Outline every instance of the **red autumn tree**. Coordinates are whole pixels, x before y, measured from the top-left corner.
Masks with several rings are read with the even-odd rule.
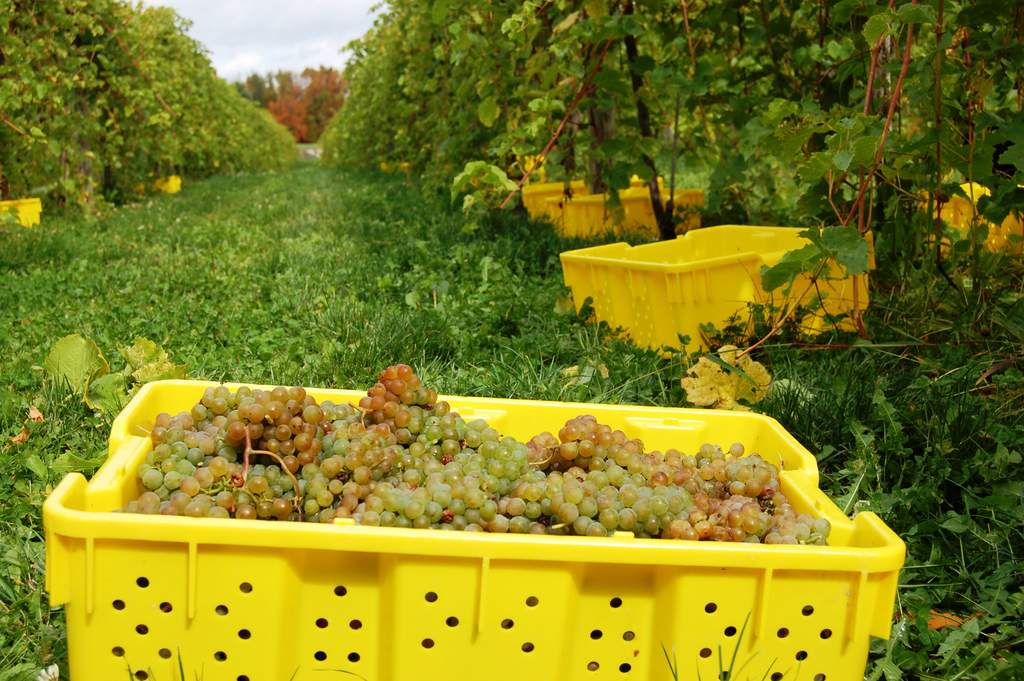
[[[346,85],[341,73],[335,69],[322,66],[316,69],[306,68],[299,76],[289,71],[280,71],[264,80],[255,73],[243,83],[237,84],[239,91],[255,101],[263,103],[273,116],[291,131],[297,142],[315,142],[344,100]]]
[[[275,78],[277,82],[276,97],[267,103],[267,108],[277,121],[289,129],[297,141],[301,142],[308,141],[307,106],[303,94],[304,89],[290,71],[283,71],[277,73]]]
[[[302,78],[305,83],[303,97],[306,107],[306,118],[309,140],[314,141],[318,139],[326,126],[344,101],[345,83],[341,73],[335,69],[322,67],[317,69],[307,68],[302,73]]]

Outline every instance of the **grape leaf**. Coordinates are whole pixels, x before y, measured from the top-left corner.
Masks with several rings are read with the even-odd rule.
[[[121,353],[125,358],[129,365],[133,370],[138,369],[147,364],[161,359],[166,357],[166,353],[155,342],[143,337],[136,337],[133,342],[132,346],[121,349]]]
[[[131,347],[121,349],[121,353],[126,359],[128,365],[125,370],[136,382],[145,383],[149,381],[182,378],[186,377],[186,366],[172,363],[167,352],[153,341],[143,337],[136,337]]]
[[[91,381],[109,372],[109,364],[94,341],[79,334],[71,334],[60,339],[53,346],[43,365],[52,380],[67,384],[78,395],[84,395]]]
[[[477,113],[481,123],[488,128],[494,125],[501,113],[496,100],[493,96],[485,99],[479,104]]]
[[[862,274],[868,270],[868,244],[854,226],[825,228],[821,232],[821,243],[828,255],[842,266],[848,275]]]
[[[872,16],[866,21],[862,32],[869,45],[873,45],[886,33],[891,31],[891,14],[887,11],[882,11]]]
[[[907,3],[899,7],[897,11],[897,15],[902,22],[906,24],[923,23],[934,23],[936,19],[935,10],[931,6],[927,5]]]
[[[27,469],[34,474],[37,479],[41,481],[46,481],[48,478],[48,468],[43,462],[37,454],[33,453],[26,457],[24,461],[24,464]]]
[[[767,291],[772,291],[785,284],[790,284],[802,273],[811,271],[821,262],[822,256],[821,250],[813,244],[809,244],[801,248],[785,253],[776,264],[763,270],[761,274],[761,285]]]
[[[436,24],[443,24],[447,16],[449,9],[449,4],[448,0],[435,0],[431,9],[431,19]]]
[[[559,33],[567,30],[573,26],[576,23],[580,16],[580,11],[574,11],[569,14],[554,27],[553,33]]]
[[[853,153],[846,149],[842,149],[833,156],[833,164],[839,169],[844,172],[849,168],[853,158]]]
[[[149,363],[134,371],[132,375],[136,382],[143,383],[159,380],[178,379],[186,377],[186,366],[182,364],[174,364],[167,359]]]
[[[112,417],[118,413],[128,401],[128,394],[125,387],[125,375],[119,372],[112,372],[98,378],[90,383],[84,397],[87,405],[91,408]]]

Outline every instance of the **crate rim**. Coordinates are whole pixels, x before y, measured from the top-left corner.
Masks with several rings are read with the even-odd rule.
[[[775,418],[751,412],[631,405],[561,402],[461,396],[438,396],[462,405],[478,401],[482,409],[527,404],[574,407],[597,412],[632,406],[650,410],[652,417],[670,416],[700,420],[711,412],[718,418],[760,421],[804,455],[798,467],[783,469],[782,476],[812,487],[829,505],[828,513],[838,514],[858,530],[872,537],[868,546],[795,546],[706,542],[688,542],[618,536],[601,538],[454,532],[441,530],[356,526],[344,521],[328,526],[310,523],[276,523],[271,521],[134,515],[111,511],[86,510],[84,501],[75,509],[75,498],[84,499],[90,483],[79,473],[68,474],[44,503],[43,512],[48,532],[80,538],[129,539],[163,542],[220,544],[227,529],[238,544],[296,546],[303,548],[327,548],[328,543],[339,550],[374,551],[385,545],[389,551],[433,554],[459,548],[459,555],[547,560],[551,553],[566,554],[560,560],[590,560],[596,562],[620,562],[641,554],[653,564],[675,565],[746,566],[754,555],[779,567],[791,564],[794,556],[815,556],[815,565],[806,569],[848,571],[850,560],[855,560],[861,570],[872,572],[898,569],[906,555],[903,541],[873,512],[863,512],[850,519],[817,486],[817,461]],[[127,433],[127,422],[138,405],[165,386],[184,386],[197,389],[220,386],[269,389],[273,386],[252,383],[173,379],[151,382],[143,386],[115,419],[111,429],[110,455],[93,477],[93,481],[125,474],[125,459],[136,456],[138,448],[146,445],[146,437]],[[323,388],[306,388],[311,392],[347,398],[362,396],[364,391]],[[546,558],[531,558],[525,549],[544,545]]]
[[[231,535],[230,545],[287,549],[330,550],[542,562],[564,562],[623,563],[665,567],[741,568],[750,567],[829,572],[887,572],[901,568],[906,549],[901,539],[873,512],[861,512],[853,521],[877,536],[880,545],[867,547],[778,545],[631,538],[622,536],[594,537],[504,534],[365,526],[336,521],[332,524],[184,517],[81,510],[70,507],[71,498],[85,495],[88,482],[81,473],[68,473],[43,504],[46,534],[90,540],[120,540],[198,545],[224,545],[225,532]],[[805,564],[794,569],[795,561]],[[543,555],[535,554],[542,545]]]
[[[41,205],[41,198],[37,197],[24,197],[26,198],[12,199],[8,199],[0,201],[0,205],[16,207],[23,205]]]
[[[656,246],[673,241],[663,241],[632,245],[622,240],[564,251],[559,254],[560,262],[586,265],[598,264],[605,267],[619,269],[655,271],[665,273],[685,273],[709,269],[741,262],[749,262],[753,263],[762,261],[765,254],[754,250],[708,258],[676,262],[662,262],[652,258],[644,260],[623,260],[621,256],[637,248]],[[685,239],[691,234],[724,228],[749,232],[765,230],[772,230],[797,234],[805,229],[800,227],[726,224],[704,227],[677,236],[676,239]]]

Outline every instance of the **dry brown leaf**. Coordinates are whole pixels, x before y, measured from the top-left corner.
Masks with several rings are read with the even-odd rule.
[[[29,419],[35,422],[43,422],[44,418],[43,414],[32,404],[29,409],[28,415]]]
[[[983,613],[979,612],[963,616],[953,613],[930,610],[929,613],[928,628],[931,630],[938,630],[946,628],[956,628],[973,619],[980,617]]]
[[[13,444],[18,445],[22,444],[27,441],[29,436],[29,432],[27,428],[23,427],[20,432],[16,435],[10,438],[10,440]]]

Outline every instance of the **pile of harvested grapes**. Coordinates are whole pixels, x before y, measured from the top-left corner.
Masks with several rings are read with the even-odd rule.
[[[159,415],[151,433],[153,447],[138,473],[144,493],[125,507],[126,512],[203,517],[329,522],[347,517],[362,525],[496,532],[602,536],[623,530],[639,537],[783,544],[825,544],[830,529],[828,521],[795,512],[779,488],[778,469],[736,443],[726,450],[707,443],[691,456],[674,450],[645,452],[643,444],[585,414],[568,421],[556,436],[543,432],[525,444],[501,435],[482,420],[465,421],[418,378],[410,366],[388,366],[358,405],[317,402],[301,388],[249,389],[210,388],[189,413]]]

